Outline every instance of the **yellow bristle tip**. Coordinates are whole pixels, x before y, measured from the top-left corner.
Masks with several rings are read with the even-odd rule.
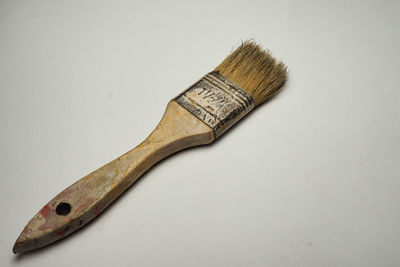
[[[256,105],[258,105],[264,102],[278,91],[287,78],[287,69],[285,65],[272,57],[269,51],[263,49],[253,41],[245,41],[233,52],[217,67],[215,69],[216,72],[232,81],[244,90],[251,95]]]

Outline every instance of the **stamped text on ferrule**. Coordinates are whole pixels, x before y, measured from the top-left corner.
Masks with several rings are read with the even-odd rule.
[[[211,128],[213,129],[216,138],[218,137],[237,122],[245,115],[254,108],[254,102],[250,95],[230,81],[217,73],[211,72],[205,76],[177,97],[174,100]]]

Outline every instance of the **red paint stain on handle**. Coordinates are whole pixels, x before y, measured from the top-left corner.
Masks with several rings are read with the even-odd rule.
[[[33,232],[26,226],[23,231],[23,232],[25,235],[29,235]]]
[[[67,233],[65,232],[67,231],[63,230],[59,232],[58,231],[58,235],[63,236]]]
[[[47,205],[45,206],[44,206],[40,212],[45,219],[48,215],[49,215],[51,210],[49,206]]]
[[[77,211],[83,206],[81,205],[79,206],[77,206],[79,207],[75,209],[74,212],[75,213],[79,212]]]

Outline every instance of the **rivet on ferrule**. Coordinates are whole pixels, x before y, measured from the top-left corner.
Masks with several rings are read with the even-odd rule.
[[[254,102],[251,96],[232,82],[215,72],[211,72],[205,76],[174,99],[178,103],[212,129],[216,139],[254,108]]]

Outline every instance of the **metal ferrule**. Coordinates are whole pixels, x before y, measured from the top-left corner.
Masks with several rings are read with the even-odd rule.
[[[174,99],[178,103],[187,110],[207,125],[212,129],[216,139],[254,108],[254,102],[251,96],[232,82],[215,72],[211,72],[205,76]]]

